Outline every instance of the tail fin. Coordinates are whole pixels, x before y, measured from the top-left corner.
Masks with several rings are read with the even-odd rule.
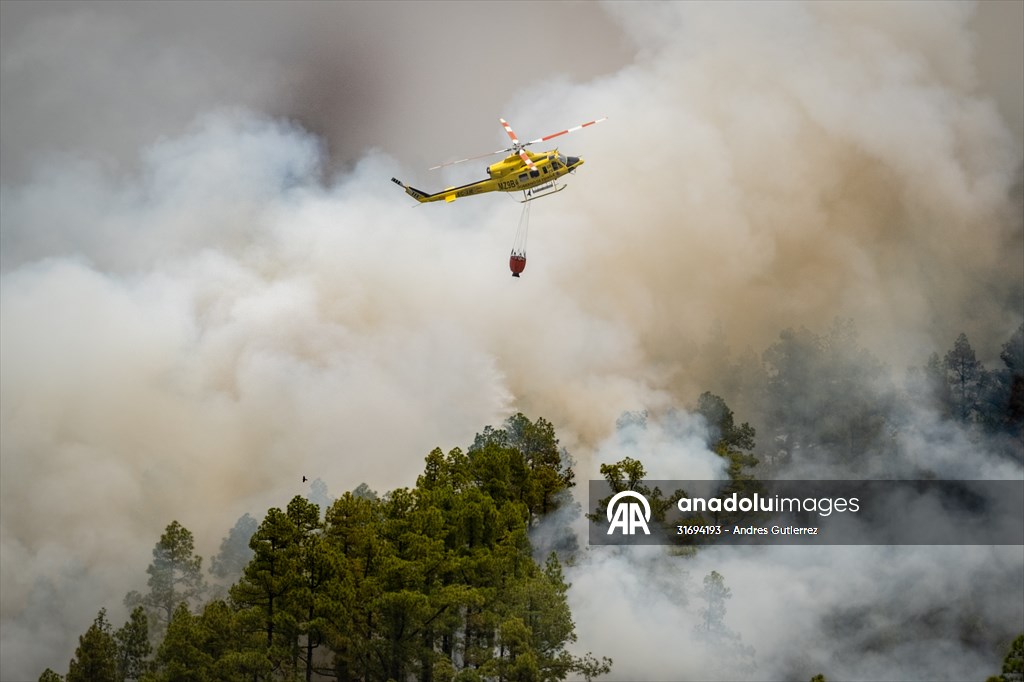
[[[405,192],[421,203],[438,200],[440,197],[435,194],[430,194],[404,184],[398,179],[393,177],[391,180],[405,190]]]

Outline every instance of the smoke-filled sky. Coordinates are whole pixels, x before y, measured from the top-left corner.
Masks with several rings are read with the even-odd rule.
[[[1024,315],[1021,169],[1024,146],[1024,3],[621,3],[32,3],[0,2],[0,367],[0,625],[0,679],[34,679],[46,665],[63,672],[77,640],[102,605],[115,611],[127,590],[143,588],[152,546],[174,518],[193,531],[207,558],[242,513],[258,515],[304,491],[300,476],[320,477],[335,494],[365,481],[378,491],[413,483],[430,448],[465,446],[476,432],[518,410],[551,420],[587,477],[629,449],[611,431],[622,410],[686,408],[716,369],[699,362],[694,350],[720,332],[733,353],[763,350],[786,327],[824,328],[835,317],[854,318],[864,343],[898,375],[965,332],[989,367]],[[901,662],[828,655],[829,641],[857,639],[846,630],[814,635],[820,615],[876,581],[875,597],[908,592],[905,575],[926,571],[912,596],[935,600],[959,580],[938,568],[958,560],[963,577],[1018,577],[1023,558],[987,550],[947,556],[892,551],[883,570],[876,552],[708,554],[691,568],[694,585],[712,567],[725,575],[740,606],[733,627],[762,653],[761,680],[794,674],[794,661],[770,654],[786,641],[815,641],[804,661],[823,670],[835,659],[849,678],[914,679]],[[598,556],[573,575],[581,649],[616,658],[615,678],[726,675],[657,656],[689,617],[659,591],[669,576],[610,589],[628,564]],[[514,281],[505,261],[521,214],[519,204],[497,195],[417,207],[388,180],[395,175],[428,191],[483,176],[486,159],[439,174],[427,166],[503,147],[502,115],[528,140],[606,114],[608,122],[559,140],[561,150],[587,159],[564,193],[533,205],[526,273]],[[677,461],[652,474],[681,478],[710,461],[693,444],[645,444],[634,456],[679,451]],[[955,650],[933,669],[949,679],[979,662]],[[641,646],[611,622],[659,633]],[[636,596],[600,611],[591,594]],[[806,615],[797,622],[764,621],[786,609]],[[999,625],[1021,615],[1000,602]]]

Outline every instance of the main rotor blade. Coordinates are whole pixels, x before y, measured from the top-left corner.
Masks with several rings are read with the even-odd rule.
[[[509,148],[510,149],[504,149],[476,156],[443,163],[429,168],[428,170],[434,170],[449,166],[458,164],[469,161],[476,160],[499,154],[506,153],[513,150]]]
[[[546,141],[559,136],[571,133],[607,120],[607,116],[602,118],[581,124],[577,126],[524,143],[522,146],[532,145],[533,144]]]
[[[508,122],[504,118],[499,119],[512,143],[512,147],[494,151],[489,153],[447,162],[431,167],[427,170],[434,170],[499,154],[510,153],[518,153],[528,167],[532,170],[536,170],[536,166],[523,151],[524,147],[549,140],[556,137],[574,132],[607,120],[607,116],[599,119],[581,124],[577,126],[527,142],[521,143]]]
[[[500,121],[506,132],[511,140],[513,145],[512,150],[518,150],[520,146],[520,143],[516,135],[512,129],[509,123],[504,119],[500,117]]]
[[[532,161],[528,155],[526,151],[521,149],[519,152],[519,156],[530,169],[530,170],[535,171],[537,170],[536,165]]]

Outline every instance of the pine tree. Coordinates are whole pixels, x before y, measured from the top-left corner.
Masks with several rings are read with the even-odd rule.
[[[211,678],[210,672],[215,659],[206,649],[206,636],[199,617],[193,615],[184,602],[180,602],[174,611],[166,630],[166,634],[157,651],[156,659],[157,679],[178,682],[203,682]]]
[[[175,610],[181,602],[195,606],[200,603],[206,587],[201,568],[202,558],[194,553],[194,536],[177,521],[173,521],[166,529],[153,551],[153,561],[147,569],[149,591],[145,596],[133,591],[126,595],[124,602],[129,608],[143,605],[154,618],[150,623],[159,632],[165,630]]]
[[[965,334],[961,333],[957,338],[952,349],[945,355],[944,362],[953,398],[956,416],[960,421],[967,422],[972,420],[978,411],[984,367],[978,359]]]
[[[1024,324],[1022,324],[1002,347],[1000,357],[1004,364],[1004,368],[989,372],[986,384],[986,423],[991,429],[1008,433],[1015,437],[1018,445],[1024,437]]]
[[[925,366],[919,370],[919,388],[925,395],[927,401],[931,403],[941,417],[945,419],[952,416],[954,409],[954,400],[948,379],[944,360],[936,353],[931,353]]]
[[[131,613],[128,621],[113,634],[117,645],[117,668],[119,680],[139,680],[151,667],[148,660],[153,651],[149,638],[148,620],[143,606],[137,606]]]
[[[246,513],[239,518],[226,537],[222,539],[218,554],[211,559],[210,573],[224,583],[230,584],[240,577],[245,567],[253,556],[253,552],[248,543],[258,527],[258,522],[250,514]]]
[[[235,611],[224,600],[214,600],[207,604],[199,618],[199,623],[203,637],[202,649],[212,657],[213,662],[210,668],[210,679],[219,682],[249,682],[255,680],[266,679],[271,671],[271,663],[265,654],[262,640],[258,632],[253,632],[246,626],[240,613]]]
[[[494,429],[489,426],[477,435],[468,453],[472,475],[489,489],[496,502],[501,503],[509,496],[525,504],[532,524],[542,515],[552,512],[560,505],[561,492],[575,486],[574,473],[566,464],[567,453],[559,449],[553,426],[541,417],[532,422],[520,412],[506,420],[503,429]]]
[[[1002,677],[1005,682],[1021,682],[1024,678],[1024,634],[1021,634],[1014,640],[1006,657],[1005,657],[1002,669]]]
[[[321,509],[326,510],[335,499],[329,495],[327,484],[321,478],[316,478],[310,484],[310,492],[307,499]]]
[[[713,571],[704,578],[702,591],[700,596],[705,602],[706,606],[701,609],[701,621],[696,628],[700,631],[711,634],[720,634],[728,631],[724,623],[724,619],[726,612],[726,600],[731,598],[731,590],[725,586],[723,577],[717,571]]]
[[[381,500],[346,492],[333,503],[326,513],[325,541],[335,569],[333,579],[326,585],[324,609],[325,639],[334,654],[334,675],[342,680],[364,679],[370,676],[372,657],[371,643],[376,628],[373,605],[382,591],[378,573],[389,548],[380,533]]]
[[[275,668],[285,665],[292,657],[292,636],[295,632],[294,616],[287,608],[287,598],[298,585],[299,577],[296,570],[298,533],[295,523],[278,508],[271,508],[250,541],[250,546],[254,552],[253,558],[245,568],[241,579],[230,588],[230,600],[243,611],[242,615],[252,629],[263,633],[266,656]]]
[[[323,642],[322,602],[327,583],[333,574],[333,567],[324,545],[323,527],[319,506],[297,495],[289,504],[285,513],[296,528],[296,582],[294,590],[286,598],[285,606],[291,613],[295,628],[292,638],[305,679],[309,682],[312,678],[314,665],[313,658],[314,652]],[[300,638],[302,646],[299,650]]]
[[[755,447],[755,429],[745,422],[738,426],[735,424],[733,412],[721,397],[705,392],[698,398],[697,413],[704,417],[709,430],[710,445],[717,454],[727,460],[730,478],[734,480],[753,478],[742,470],[757,466],[758,460],[750,453]]]
[[[66,682],[118,682],[117,645],[111,631],[111,626],[106,617],[106,609],[101,609],[93,623],[79,639],[79,644],[69,666]]]

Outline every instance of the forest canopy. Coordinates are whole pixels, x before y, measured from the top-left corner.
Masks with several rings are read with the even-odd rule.
[[[258,525],[247,515],[242,517],[222,544],[210,571],[214,584],[209,585],[191,533],[174,520],[155,545],[146,594],[130,591],[124,602],[133,609],[130,621],[114,632],[103,609],[83,636],[66,677],[66,681],[339,679],[344,680],[562,680],[569,676],[588,679],[610,671],[611,660],[572,656],[565,647],[576,639],[561,566],[555,555],[536,562],[528,534],[529,526],[567,502],[573,476],[549,422],[516,414],[499,429],[487,427],[468,450],[430,451],[415,486],[377,495],[365,485],[344,494],[323,509],[303,496],[295,496],[284,509],[271,507]],[[61,679],[48,669],[41,679]]]
[[[190,531],[175,520],[168,525],[154,547],[145,592],[130,591],[124,599],[130,618],[115,630],[103,607],[82,636],[65,678],[47,668],[39,680],[106,681],[336,679],[340,680],[551,681],[594,678],[611,671],[610,658],[569,653],[576,636],[562,561],[574,561],[575,539],[562,537],[556,552],[543,557],[530,532],[557,513],[575,513],[573,460],[559,444],[552,423],[515,414],[498,429],[487,425],[467,449],[431,450],[414,485],[379,495],[364,483],[332,500],[323,481],[314,480],[309,497],[295,496],[284,508],[270,508],[260,521],[247,513],[236,521],[206,568]],[[1024,415],[1024,326],[1001,346],[1002,367],[986,370],[962,333],[944,355],[937,353],[909,372],[903,388],[885,384],[883,366],[858,344],[854,325],[837,321],[825,335],[804,329],[784,331],[757,363],[744,356],[725,373],[728,398],[748,407],[742,422],[724,398],[705,390],[690,408],[706,427],[706,448],[719,457],[732,486],[743,486],[815,460],[852,471],[894,448],[892,433],[907,428],[912,405],[920,403],[1011,460],[1020,461]],[[742,675],[756,670],[756,653],[725,620],[730,591],[721,572],[711,571],[696,598],[703,603],[694,636],[723,653],[723,667]],[[599,466],[612,488],[644,491],[644,463],[628,456]],[[616,428],[647,428],[648,412],[623,413]],[[1019,658],[1019,638],[1005,665]]]

